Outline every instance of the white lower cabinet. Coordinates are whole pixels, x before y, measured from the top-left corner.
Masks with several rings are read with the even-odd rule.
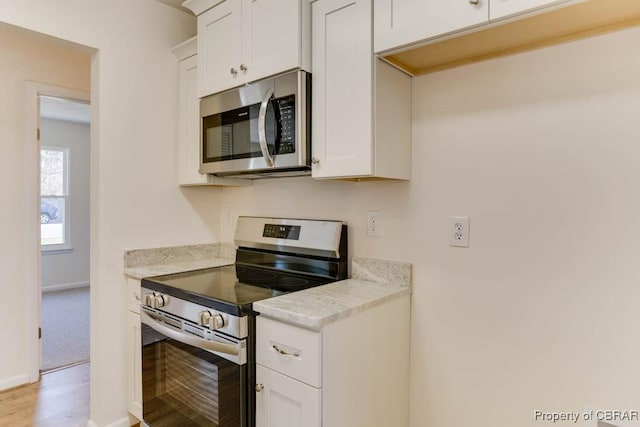
[[[141,281],[137,279],[127,278],[126,295],[126,299],[128,308],[126,325],[127,363],[127,408],[130,415],[138,420],[142,420],[142,367],[141,330],[140,307]]]
[[[141,323],[140,314],[130,311],[128,313],[127,333],[128,355],[128,370],[127,393],[128,412],[138,420],[142,420],[142,377],[141,332]]]
[[[258,315],[256,329],[256,427],[408,427],[409,421],[410,295],[406,295],[325,325],[317,331]]]
[[[256,410],[258,415],[256,419],[256,427],[321,427],[321,389],[310,386],[261,365],[256,365],[256,382],[258,386],[256,396]]]

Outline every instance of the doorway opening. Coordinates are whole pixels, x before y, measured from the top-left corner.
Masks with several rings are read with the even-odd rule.
[[[88,100],[52,95],[52,91],[38,94],[39,114],[38,135],[40,143],[40,217],[41,310],[42,353],[40,369],[44,372],[72,366],[89,361],[89,270],[90,162],[90,107]]]

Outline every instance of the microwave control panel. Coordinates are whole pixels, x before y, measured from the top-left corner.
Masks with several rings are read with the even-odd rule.
[[[276,100],[280,118],[280,142],[278,150],[278,154],[295,153],[296,135],[295,104],[295,96],[291,95],[291,96],[280,98]]]

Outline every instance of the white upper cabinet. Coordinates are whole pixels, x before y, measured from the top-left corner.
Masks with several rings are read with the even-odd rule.
[[[241,49],[242,45],[242,33],[241,0],[228,0],[213,8],[198,17],[198,98],[241,84],[242,76],[240,68],[242,61]]]
[[[247,2],[248,12],[244,14],[244,24],[246,41],[243,45],[243,61],[252,66],[246,70],[246,79],[251,81],[292,69],[301,67],[299,26],[295,24],[299,21],[301,2],[289,0],[254,0]],[[307,8],[309,3],[304,1]]]
[[[310,19],[309,5],[307,0],[225,0],[198,16],[198,96],[202,97],[286,71],[299,68],[309,71],[310,67],[309,33]]]
[[[448,33],[475,26],[488,23],[489,17],[489,0],[374,0],[374,52],[380,52],[389,50]],[[513,3],[522,3],[522,0],[504,0]]]
[[[313,89],[312,110],[314,115],[312,125],[312,177],[317,178],[373,178],[410,179],[411,78],[390,66],[375,59],[372,53],[371,20],[371,0],[320,0],[312,3],[312,48],[313,54],[312,85]],[[390,117],[380,116],[384,107],[389,110]]]
[[[220,178],[205,174],[199,172],[201,152],[200,147],[200,113],[199,108],[200,100],[197,96],[197,57],[196,39],[195,36],[172,49],[178,60],[178,76],[179,80],[178,101],[178,138],[177,142],[178,154],[177,158],[178,164],[178,185],[183,186],[201,186],[205,185],[222,186],[244,186],[251,185],[251,181],[231,178]]]
[[[532,11],[541,8],[553,6],[568,2],[571,0],[491,0],[490,15],[490,20],[495,20],[507,17]]]
[[[199,143],[199,100],[196,95],[197,77],[197,58],[194,45],[193,50],[194,54],[181,60],[179,64],[179,94],[178,125],[179,129],[178,144],[178,175],[179,185],[198,185],[207,183],[207,175],[199,173],[200,154]],[[195,45],[195,39],[192,43]]]
[[[372,137],[371,114],[372,93],[371,88],[373,76],[371,70],[372,59],[370,33],[371,2],[360,0],[354,2],[350,0],[321,0],[313,4],[313,33],[312,110],[315,116],[312,122],[312,145],[314,161],[313,176],[317,178],[325,177],[370,175],[372,171]]]

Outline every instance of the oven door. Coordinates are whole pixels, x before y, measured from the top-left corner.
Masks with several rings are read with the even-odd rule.
[[[143,307],[141,311],[142,329],[142,360],[143,416],[144,422],[151,427],[197,426],[220,427],[243,427],[248,425],[247,397],[247,384],[246,341],[226,337],[165,313]]]
[[[201,102],[201,131],[202,155],[200,172],[221,175],[237,175],[245,173],[267,172],[285,169],[309,169],[309,139],[306,131],[307,113],[307,84],[310,80],[307,73],[300,71],[274,78],[261,81],[227,92],[204,98]]]

